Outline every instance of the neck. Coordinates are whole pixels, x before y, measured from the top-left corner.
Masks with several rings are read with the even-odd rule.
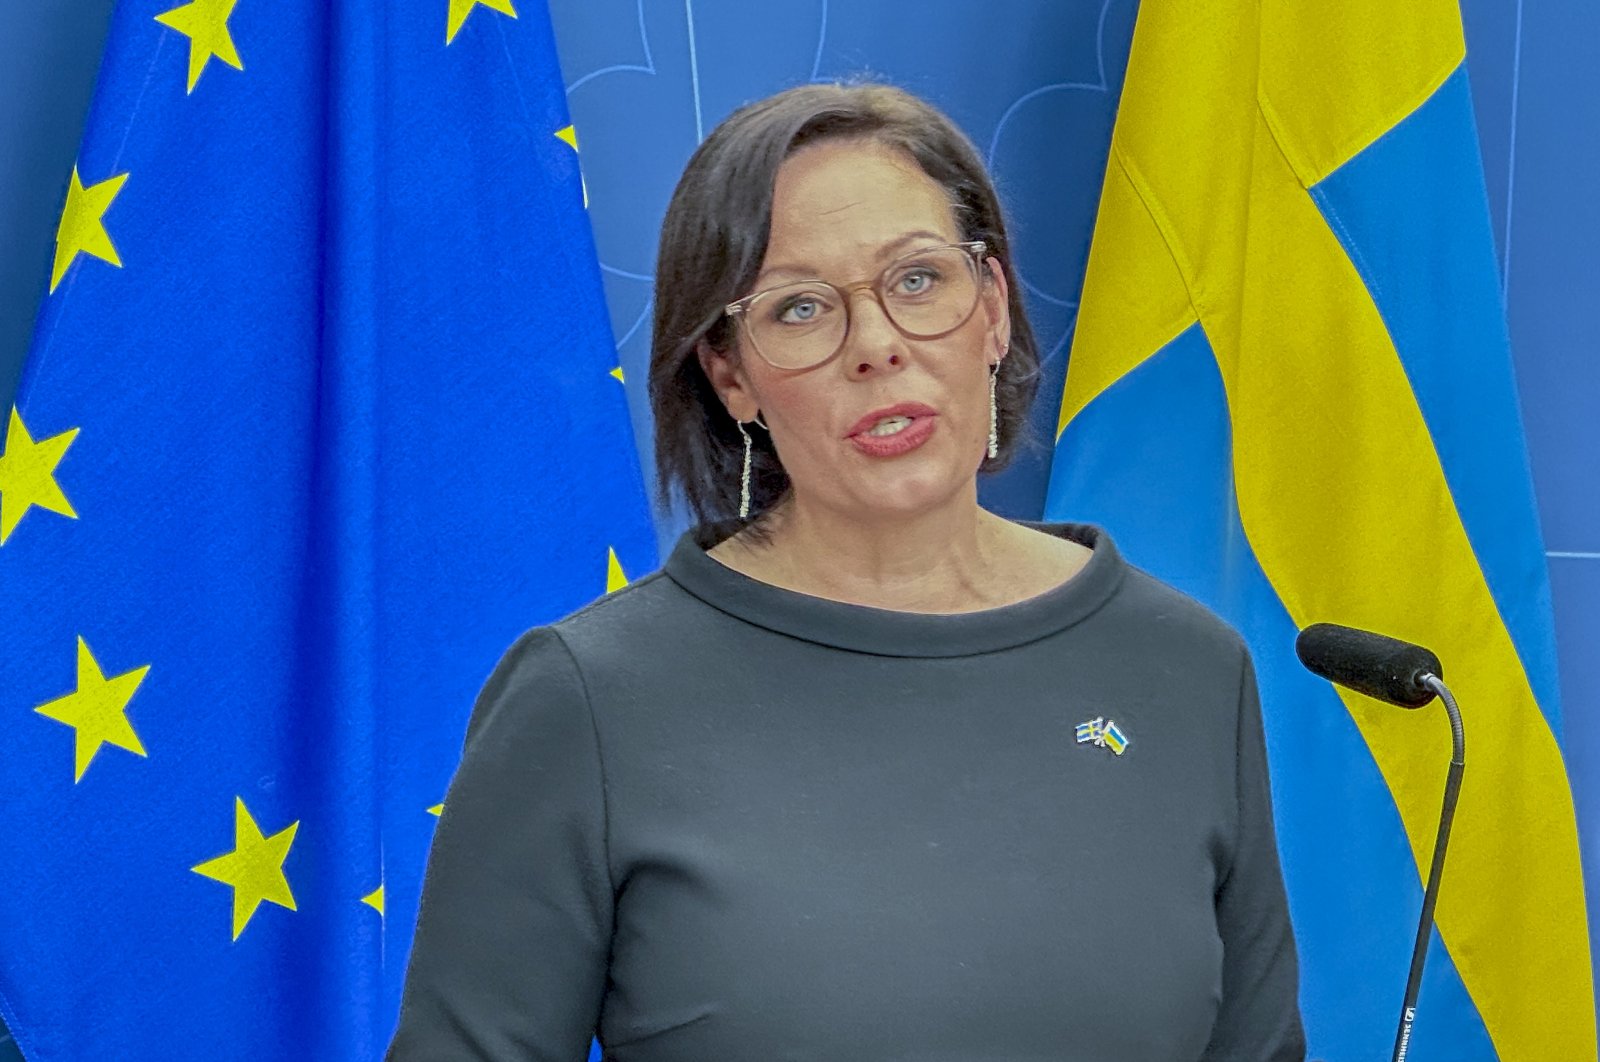
[[[769,516],[769,536],[758,542],[737,536],[717,548],[718,559],[741,571],[787,589],[849,603],[903,611],[956,612],[994,606],[1008,599],[998,575],[1006,522],[978,506],[975,483],[945,504],[919,513],[870,518],[810,504],[794,495]]]

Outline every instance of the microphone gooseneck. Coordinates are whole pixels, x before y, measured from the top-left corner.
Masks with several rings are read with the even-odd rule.
[[[1367,631],[1322,622],[1305,628],[1296,639],[1296,653],[1303,664],[1317,675],[1358,692],[1406,708],[1419,708],[1437,697],[1443,703],[1451,727],[1452,750],[1431,864],[1429,870],[1391,1062],[1405,1062],[1416,1017],[1416,1008],[1452,824],[1464,768],[1464,732],[1457,702],[1442,680],[1442,668],[1436,655],[1423,647]]]

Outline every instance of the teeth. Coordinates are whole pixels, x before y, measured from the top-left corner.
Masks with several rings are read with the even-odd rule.
[[[903,416],[894,416],[883,419],[866,432],[867,435],[878,437],[894,435],[908,427],[912,422],[911,418]]]

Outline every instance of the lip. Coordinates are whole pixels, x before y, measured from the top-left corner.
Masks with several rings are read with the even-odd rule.
[[[930,407],[919,403],[901,403],[872,412],[854,424],[847,438],[857,451],[868,457],[881,458],[898,457],[922,446],[933,435],[937,422],[937,412]],[[901,416],[911,418],[911,423],[896,434],[879,438],[865,433],[883,418]]]
[[[931,418],[937,416],[937,411],[931,407],[924,404],[911,402],[904,402],[874,410],[867,414],[854,423],[845,434],[845,438],[853,438],[869,430],[880,421],[888,417],[903,416],[916,420],[920,418]],[[909,432],[917,425],[904,429]]]

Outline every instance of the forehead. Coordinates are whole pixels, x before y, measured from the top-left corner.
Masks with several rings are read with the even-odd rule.
[[[923,230],[940,234],[953,243],[961,238],[948,195],[907,152],[868,140],[831,140],[809,145],[792,154],[780,167],[774,185],[771,231],[762,270],[813,267],[870,260],[885,246],[910,232]]]

